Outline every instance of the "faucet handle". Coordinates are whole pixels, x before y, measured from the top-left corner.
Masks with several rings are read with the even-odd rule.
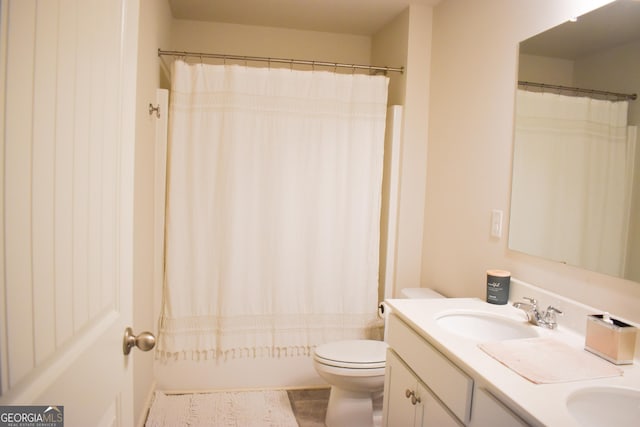
[[[547,309],[547,313],[552,313],[562,315],[563,313],[562,311],[550,305]]]
[[[544,320],[547,325],[552,329],[554,329],[557,327],[556,314],[561,315],[564,313],[560,310],[550,305],[547,309],[544,315]]]
[[[523,299],[528,300],[532,305],[535,309],[537,306],[537,300],[533,298],[524,296]]]

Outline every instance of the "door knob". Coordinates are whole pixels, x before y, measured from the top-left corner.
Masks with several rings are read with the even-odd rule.
[[[131,327],[126,327],[123,340],[123,351],[124,355],[128,355],[134,346],[138,347],[141,351],[148,351],[154,348],[155,344],[155,336],[150,332],[143,332],[138,335],[134,335]]]

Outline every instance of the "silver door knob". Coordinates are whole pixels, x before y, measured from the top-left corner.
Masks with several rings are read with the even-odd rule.
[[[123,340],[123,351],[124,355],[128,355],[134,346],[138,347],[141,351],[148,351],[154,348],[155,344],[155,336],[150,332],[143,332],[138,335],[134,335],[131,327],[126,327]]]

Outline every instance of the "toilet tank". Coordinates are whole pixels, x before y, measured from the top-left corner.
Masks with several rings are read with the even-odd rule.
[[[430,299],[445,298],[443,295],[429,288],[403,288],[400,292],[400,297],[407,299]]]
[[[405,299],[430,299],[447,298],[439,293],[429,288],[404,288],[400,290],[400,298]],[[383,320],[382,324],[383,328],[383,335],[385,342],[387,338],[387,331],[384,326],[391,312],[391,309],[385,303],[381,303],[379,309],[378,314]]]

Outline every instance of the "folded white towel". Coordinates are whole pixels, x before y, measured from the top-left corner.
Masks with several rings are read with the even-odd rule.
[[[566,382],[609,377],[623,375],[622,370],[614,365],[584,350],[574,348],[566,344],[551,338],[528,338],[478,344],[480,348],[488,354],[523,377],[537,384]]]

